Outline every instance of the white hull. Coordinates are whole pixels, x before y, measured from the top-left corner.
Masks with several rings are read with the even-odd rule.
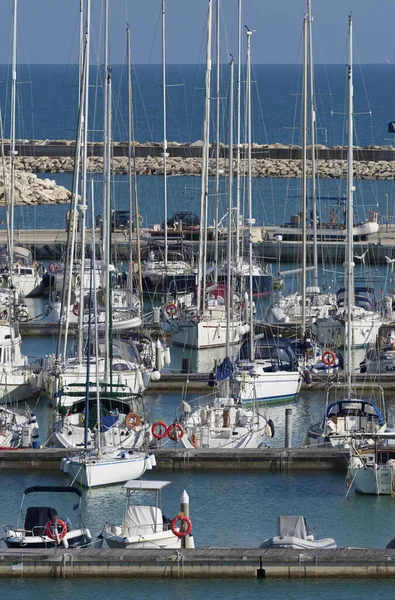
[[[255,401],[264,402],[275,402],[284,399],[290,399],[296,397],[299,393],[302,381],[302,375],[298,372],[275,371],[277,372],[265,372],[254,376],[247,372],[235,373],[234,378],[234,392],[236,396],[246,403]]]
[[[129,457],[123,458],[116,458],[112,456],[104,455],[85,459],[78,457],[71,458],[68,464],[67,472],[74,481],[88,488],[121,483],[133,479],[137,479],[143,475],[147,467],[147,459],[145,453],[135,453]],[[120,456],[124,455],[119,453]]]
[[[301,539],[294,536],[276,536],[264,541],[260,546],[260,548],[277,548],[300,549],[310,549],[308,550],[337,548],[337,546],[334,539],[330,538],[325,538],[318,540],[311,540]]]
[[[348,331],[347,324],[343,322],[345,321],[330,317],[325,319],[317,319],[312,326],[313,335],[318,343],[326,347],[340,346],[345,348],[345,340],[347,339]],[[378,313],[367,312],[362,318],[352,319],[351,343],[353,348],[360,348],[375,344],[379,330],[384,321]]]
[[[103,538],[110,548],[116,548],[151,549],[173,548],[177,549],[181,548],[181,540],[173,534],[171,530],[150,534],[138,535],[129,537],[127,536],[116,535],[104,529],[102,533]]]
[[[226,334],[227,328],[226,323],[226,319],[197,321],[188,320],[181,320],[172,326],[172,339],[174,344],[180,345],[186,347],[190,347],[199,349],[204,348],[221,347],[226,345]],[[236,344],[240,343],[242,336],[240,333],[240,328],[243,324],[242,321],[232,322],[230,329],[230,344]]]
[[[377,468],[377,465],[373,464],[366,467],[350,467],[349,474],[357,492],[365,494],[384,495],[389,495],[393,496],[395,493],[395,468],[393,467],[382,466]]]
[[[102,446],[117,448],[117,447],[138,449],[142,447],[145,441],[149,441],[152,437],[150,424],[146,423],[137,427],[131,431],[121,425],[116,424],[101,435]],[[84,443],[85,430],[83,424],[76,424],[69,422],[73,418],[78,419],[80,415],[72,415],[71,417],[67,417],[62,421],[58,421],[54,426],[54,430],[51,437],[51,444],[57,448],[72,449],[81,448]],[[94,436],[89,430],[88,439],[88,447],[94,447]]]

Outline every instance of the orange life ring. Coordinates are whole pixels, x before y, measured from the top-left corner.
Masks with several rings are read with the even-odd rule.
[[[190,534],[192,530],[192,523],[189,517],[188,517],[184,515],[176,515],[178,516],[174,517],[171,523],[170,527],[172,532],[176,537],[181,538],[182,538]],[[179,529],[176,528],[176,526],[178,521],[181,521],[181,523],[186,523],[187,527],[186,528],[181,530],[181,525]]]
[[[59,264],[55,263],[50,263],[48,267],[48,271],[51,273],[55,273],[59,271],[60,269],[60,268]]]
[[[125,423],[126,427],[130,428],[134,430],[137,426],[141,425],[141,418],[139,414],[137,413],[131,412],[126,416]]]
[[[72,310],[73,314],[78,317],[80,313],[79,312],[79,304],[78,302],[74,304]]]
[[[46,523],[45,534],[46,536],[53,540],[55,539],[55,536],[60,540],[64,538],[67,533],[67,526],[65,522],[61,519],[54,518]],[[61,527],[61,532],[58,531],[57,527]],[[57,535],[54,531],[54,527],[56,527]]]
[[[183,426],[179,423],[170,424],[167,430],[167,436],[168,436],[170,440],[177,442],[179,440],[183,437],[185,432]]]
[[[159,440],[165,438],[167,435],[168,428],[167,424],[163,421],[159,420],[153,424],[151,430],[154,437]]]
[[[168,304],[167,304],[165,308],[165,310],[166,314],[170,317],[172,317],[176,316],[178,312],[178,308],[176,304],[172,302]]]
[[[327,366],[333,366],[335,363],[337,358],[334,352],[330,350],[326,350],[322,355],[322,362]]]

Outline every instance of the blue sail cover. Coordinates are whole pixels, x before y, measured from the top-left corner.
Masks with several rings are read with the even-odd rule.
[[[216,377],[217,381],[221,381],[226,379],[232,375],[233,371],[233,364],[229,357],[226,357],[222,362],[217,368],[216,373]]]

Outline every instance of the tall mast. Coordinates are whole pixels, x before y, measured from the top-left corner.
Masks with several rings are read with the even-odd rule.
[[[78,87],[79,96],[80,98],[81,88],[80,90],[81,84],[82,73],[83,65],[84,43],[84,0],[80,0],[79,15],[79,89]]]
[[[229,150],[228,155],[229,174],[228,207],[228,224],[227,247],[227,277],[226,300],[226,357],[230,358],[230,351],[231,311],[232,283],[231,279],[232,253],[232,240],[231,233],[232,227],[231,223],[232,219],[233,199],[232,193],[233,191],[233,106],[234,102],[233,85],[234,62],[232,57],[230,62],[229,83],[229,135],[228,146]]]
[[[105,292],[105,319],[106,327],[104,349],[105,356],[104,375],[104,379],[107,383],[109,379],[110,363],[110,337],[108,332],[110,320],[110,294],[109,267],[108,263],[111,256],[111,247],[110,243],[112,218],[111,211],[110,188],[110,166],[111,162],[109,137],[110,137],[109,113],[111,112],[110,93],[110,89],[111,77],[109,71],[109,0],[105,0],[104,31],[104,89],[103,158],[103,173],[104,185],[103,189],[104,193],[103,202],[103,257],[105,264],[104,286]]]
[[[215,239],[214,274],[215,282],[218,282],[218,262],[219,258],[218,247],[218,232],[219,210],[219,170],[220,148],[220,139],[219,135],[220,129],[220,0],[216,0],[216,157],[215,180],[215,221],[214,225]],[[230,260],[229,255],[227,260]]]
[[[142,281],[141,258],[140,228],[139,217],[138,191],[137,186],[136,150],[134,130],[132,77],[131,64],[130,27],[131,26],[127,25],[127,42],[128,64],[128,121],[129,143],[129,150],[128,154],[129,160],[129,209],[130,219],[133,213],[132,192],[132,171],[133,173],[133,182],[135,217],[135,225],[137,249],[138,279],[139,301],[139,315],[142,319],[143,313],[143,294]],[[130,306],[132,305],[133,289],[133,273],[132,228],[129,226],[129,261],[128,284],[130,299]]]
[[[17,13],[18,5],[17,0],[14,0],[13,5],[13,33],[12,56],[12,76],[11,99],[11,112],[10,135],[10,160],[11,182],[10,205],[10,217],[9,221],[10,225],[10,255],[9,257],[11,269],[10,268],[11,286],[13,283],[13,270],[12,265],[14,257],[14,216],[15,194],[15,157],[17,153],[15,149],[16,127],[16,96],[17,74]]]
[[[164,242],[165,246],[164,251],[164,255],[165,271],[167,271],[168,263],[168,231],[167,222],[168,218],[167,214],[167,124],[166,101],[166,46],[165,23],[165,0],[162,0],[162,83],[163,105],[163,158],[164,180]]]
[[[206,218],[206,209],[208,198],[208,170],[209,150],[210,102],[211,80],[211,46],[212,24],[212,0],[208,0],[207,32],[206,61],[205,94],[205,106],[204,115],[203,138],[202,168],[201,187],[201,201],[200,205],[201,221],[199,243],[198,285],[197,294],[197,309],[200,313],[204,307],[204,303],[206,283],[205,278],[206,273],[205,254],[205,241],[207,225]]]
[[[306,275],[307,261],[307,172],[307,85],[307,18],[305,15],[303,23],[303,82],[302,105],[302,194],[302,325],[302,335],[304,336],[306,329],[306,291],[307,279]]]
[[[315,146],[316,118],[314,86],[314,72],[312,34],[312,21],[313,23],[311,4],[313,0],[307,0],[307,17],[309,64],[309,85],[310,107],[311,148],[311,172],[312,170],[311,181],[312,209],[313,221],[313,254],[314,276],[314,286],[318,288],[318,251],[317,228],[317,219],[318,215],[317,211],[316,166],[316,150]]]
[[[87,198],[87,163],[88,133],[89,89],[89,65],[90,43],[90,20],[91,0],[87,0],[86,11],[86,67],[84,83],[85,87],[83,95],[83,132],[82,155],[81,199],[80,211],[81,219],[81,270],[80,289],[79,312],[79,332],[78,355],[79,364],[81,365],[83,360],[84,301],[85,267],[86,224]],[[92,290],[90,290],[90,295],[92,294]]]
[[[251,37],[253,32],[247,28],[246,32],[247,38],[247,87],[246,91],[247,113],[247,135],[248,157],[248,176],[247,180],[248,200],[248,214],[249,236],[249,298],[250,354],[251,361],[253,361],[255,354],[254,349],[255,345],[254,336],[253,301],[253,232],[252,228],[254,223],[252,216],[252,192],[251,147],[252,143],[251,120]]]
[[[242,0],[238,0],[238,58],[237,81],[237,144],[236,167],[237,171],[236,194],[236,256],[235,260],[237,269],[240,261],[240,201],[241,191],[240,187],[241,183],[240,170],[240,154],[241,132],[241,56],[242,34]]]
[[[352,18],[350,14],[349,19],[349,54],[348,77],[348,143],[347,166],[347,209],[346,213],[347,225],[347,249],[345,265],[345,291],[347,318],[347,382],[349,393],[351,393],[352,342],[352,308],[354,304],[354,272],[353,251],[353,194],[354,190],[353,179],[353,120],[354,116],[353,109],[353,66],[352,43]]]

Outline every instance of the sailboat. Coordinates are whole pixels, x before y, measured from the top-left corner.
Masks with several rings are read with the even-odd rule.
[[[103,445],[102,433],[103,419],[101,401],[101,392],[98,377],[98,371],[96,367],[96,428],[95,445],[93,449],[88,449],[89,410],[91,405],[90,390],[90,381],[92,313],[92,308],[93,278],[91,273],[89,307],[87,354],[86,387],[84,422],[84,451],[61,462],[62,471],[72,476],[74,480],[86,487],[93,487],[121,482],[138,478],[144,473],[147,468],[152,468],[154,459],[145,453],[119,448],[107,447]],[[110,172],[110,146],[111,102],[111,75],[108,66],[109,2],[106,0],[105,7],[105,71],[107,75],[105,90],[105,142],[106,146],[105,181],[109,184]],[[108,302],[111,287],[110,278],[110,271],[107,264],[106,279],[107,304],[108,310],[104,344],[105,371],[104,378],[104,394],[108,390],[112,394],[111,331],[111,307]],[[90,0],[88,0],[86,18],[87,22],[84,61],[85,68],[89,60]],[[110,255],[110,237],[111,219],[106,219],[104,223],[107,257]],[[107,216],[111,214],[111,199],[108,187],[105,186],[104,208]],[[82,107],[87,93],[87,79],[84,79]],[[98,331],[95,327],[95,335],[96,349],[98,344]]]
[[[171,312],[167,311],[167,323],[170,325],[173,343],[187,347],[200,348],[208,348],[225,346],[229,335],[229,341],[231,345],[239,343],[249,327],[245,322],[245,309],[242,298],[233,293],[230,287],[226,293],[222,284],[207,285],[206,243],[207,239],[207,228],[208,176],[210,115],[211,61],[212,3],[209,1],[206,54],[206,73],[202,171],[201,184],[201,222],[200,226],[198,280],[192,303],[191,305],[179,307],[175,304],[175,309]],[[232,151],[230,149],[229,182],[230,189],[232,185],[233,169]],[[228,239],[231,240],[231,220],[232,210],[228,209]],[[227,323],[227,313],[226,306],[229,302],[230,324]],[[233,142],[229,141],[229,147],[232,148]]]
[[[378,386],[372,386],[372,397],[375,392],[380,396],[378,402],[358,398],[352,387],[352,351],[357,345],[360,322],[355,313],[354,297],[353,212],[353,195],[354,191],[353,172],[353,129],[354,121],[353,98],[352,24],[352,19],[350,15],[349,21],[348,102],[348,144],[347,167],[347,209],[346,213],[347,227],[346,259],[344,265],[345,273],[344,308],[343,314],[346,351],[346,360],[345,367],[347,379],[345,385],[332,385],[327,392],[326,411],[323,419],[319,424],[311,426],[308,432],[308,439],[311,444],[327,444],[341,448],[349,448],[353,444],[352,437],[362,435],[361,442],[374,438],[381,432],[387,430],[384,414],[384,397],[382,388]],[[340,389],[343,394],[345,388],[347,395],[331,401],[329,395]],[[365,327],[368,326],[365,319]]]

